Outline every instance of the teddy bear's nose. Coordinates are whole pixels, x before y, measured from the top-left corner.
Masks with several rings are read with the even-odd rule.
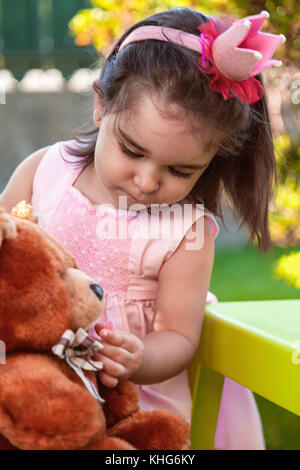
[[[91,284],[90,287],[92,290],[97,296],[101,301],[103,297],[103,291],[101,287],[97,284]]]

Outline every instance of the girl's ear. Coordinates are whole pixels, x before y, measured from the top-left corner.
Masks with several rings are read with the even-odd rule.
[[[93,86],[94,92],[94,107],[93,120],[96,126],[100,127],[102,117],[104,113],[104,108],[105,110],[104,104],[102,98],[100,94],[101,93],[97,85],[94,82]]]

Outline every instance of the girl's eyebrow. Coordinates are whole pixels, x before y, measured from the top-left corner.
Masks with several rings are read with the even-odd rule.
[[[137,143],[128,135],[121,129],[119,125],[118,126],[118,130],[122,137],[130,144],[142,152],[146,153],[150,153],[149,152],[148,150]]]
[[[136,148],[140,151],[144,153],[150,153],[147,149],[143,147],[132,139],[132,137],[127,134],[121,129],[119,125],[118,126],[118,130],[121,136],[130,144]],[[174,166],[189,169],[202,169],[208,166],[208,163],[204,164],[189,164],[191,165],[183,164],[177,164]]]

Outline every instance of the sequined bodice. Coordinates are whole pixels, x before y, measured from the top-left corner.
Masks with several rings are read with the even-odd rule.
[[[106,292],[126,291],[128,283],[129,271],[129,257],[132,240],[130,237],[123,239],[105,236],[109,227],[116,227],[116,234],[122,218],[126,218],[129,225],[140,214],[134,215],[124,210],[119,211],[104,205],[97,206],[92,204],[75,188],[71,186],[58,206],[55,218],[48,228],[51,234],[61,242],[75,257],[80,268],[99,283]],[[67,236],[64,235],[67,228]]]

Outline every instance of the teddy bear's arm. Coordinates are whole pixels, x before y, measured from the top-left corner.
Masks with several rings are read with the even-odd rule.
[[[46,355],[26,353],[17,353],[8,355],[6,363],[1,365],[0,372],[0,433],[13,445],[21,449],[73,449],[82,448],[90,442],[97,436],[103,439],[106,437],[106,422],[101,406],[92,396],[85,387],[71,381],[61,370],[56,359]]]
[[[108,430],[108,436],[124,439],[139,450],[185,450],[190,448],[190,425],[181,418],[173,413],[160,410],[154,410],[152,411],[139,411],[117,423]]]

